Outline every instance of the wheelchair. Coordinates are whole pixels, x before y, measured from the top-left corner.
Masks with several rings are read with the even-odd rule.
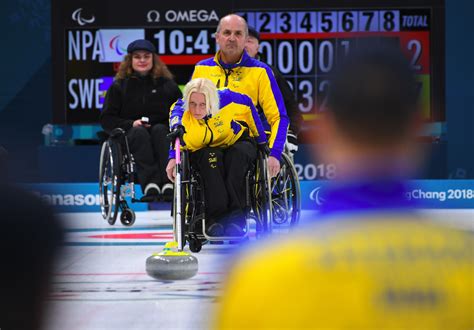
[[[200,174],[191,167],[189,156],[189,152],[180,148],[179,138],[175,140],[176,160],[176,174],[173,209],[173,226],[174,238],[178,245],[178,250],[183,250],[187,241],[190,251],[197,253],[202,249],[202,245],[214,241],[233,241],[246,239],[249,234],[250,221],[255,221],[255,230],[257,238],[276,233],[283,234],[291,230],[299,221],[301,206],[301,197],[299,181],[291,156],[287,152],[283,153],[280,161],[281,169],[277,176],[271,179],[269,177],[267,163],[267,153],[259,150],[256,161],[246,175],[246,212],[247,222],[245,236],[239,237],[212,237],[206,234],[204,194],[203,186]]]
[[[121,212],[120,220],[123,225],[128,226],[132,226],[136,218],[135,213],[128,205],[125,197],[131,197],[132,203],[142,201],[135,198],[135,184],[137,180],[136,166],[133,156],[130,151],[124,129],[116,128],[109,134],[105,132],[99,132],[98,136],[102,144],[100,156],[99,175],[99,184],[100,204],[102,217],[111,225],[115,224],[118,214],[119,208]]]

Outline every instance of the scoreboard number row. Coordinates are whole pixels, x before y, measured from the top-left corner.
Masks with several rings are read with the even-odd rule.
[[[287,81],[296,96],[299,111],[304,114],[314,114],[318,112],[327,105],[327,99],[330,87],[330,83],[327,77],[306,78],[292,77],[287,77]],[[421,112],[423,119],[428,120],[430,119],[430,101],[429,96],[430,84],[428,75],[416,75],[417,83],[417,92],[420,98]]]
[[[263,40],[260,44],[260,52],[264,61],[277,67],[280,72],[285,75],[296,75],[301,76],[319,74],[327,74],[331,72],[337,63],[347,56],[353,47],[364,47],[364,40],[358,39],[347,38],[345,39],[329,39],[307,40],[302,39],[294,40]],[[424,68],[421,64],[421,60],[423,53],[427,51],[421,41],[416,39],[409,39],[405,45],[400,45],[401,41],[395,36],[392,41],[386,38],[380,39],[380,43],[388,43],[397,48],[402,47],[415,72],[419,73],[429,68]]]
[[[335,32],[380,32],[384,31],[396,32],[400,31],[400,12],[397,10],[381,10],[377,11],[364,10],[360,11],[322,11],[318,12],[314,11],[310,12],[241,12],[237,14],[245,18],[249,25],[264,33],[313,33],[322,32],[326,33]]]

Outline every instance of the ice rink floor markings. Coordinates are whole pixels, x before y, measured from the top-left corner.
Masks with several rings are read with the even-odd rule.
[[[171,226],[163,226],[165,227],[151,228],[111,228],[77,229],[67,230],[66,233],[65,246],[116,246],[139,245],[156,245],[161,246],[173,239],[173,234]]]
[[[122,281],[111,281],[69,282],[57,281],[53,282],[49,297],[49,300],[92,301],[138,301],[164,299],[172,297],[175,299],[216,299],[220,290],[221,281],[210,281],[207,279],[200,279],[198,274],[198,278],[182,281],[158,281],[154,280],[146,281],[132,281],[128,280]]]

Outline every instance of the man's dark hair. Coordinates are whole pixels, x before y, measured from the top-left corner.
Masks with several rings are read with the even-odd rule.
[[[250,37],[254,37],[256,39],[260,42],[260,33],[253,27],[249,26],[248,29],[248,34]]]
[[[334,73],[331,79],[327,107],[333,114],[336,124],[345,135],[357,142],[373,145],[385,145],[398,141],[407,131],[417,109],[417,91],[415,78],[408,62],[398,49],[391,48],[369,47],[375,50],[354,51],[350,54]]]

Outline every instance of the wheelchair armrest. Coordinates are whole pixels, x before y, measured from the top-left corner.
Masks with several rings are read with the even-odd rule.
[[[262,144],[257,144],[257,147],[258,151],[262,154],[262,158],[263,157],[269,156],[271,151],[268,145],[268,143],[264,143]]]
[[[114,129],[110,132],[110,136],[113,138],[117,138],[125,135],[125,130],[124,130],[121,128],[116,128]]]
[[[105,131],[98,131],[96,134],[97,137],[100,143],[100,144],[107,140],[109,138],[109,134]]]

